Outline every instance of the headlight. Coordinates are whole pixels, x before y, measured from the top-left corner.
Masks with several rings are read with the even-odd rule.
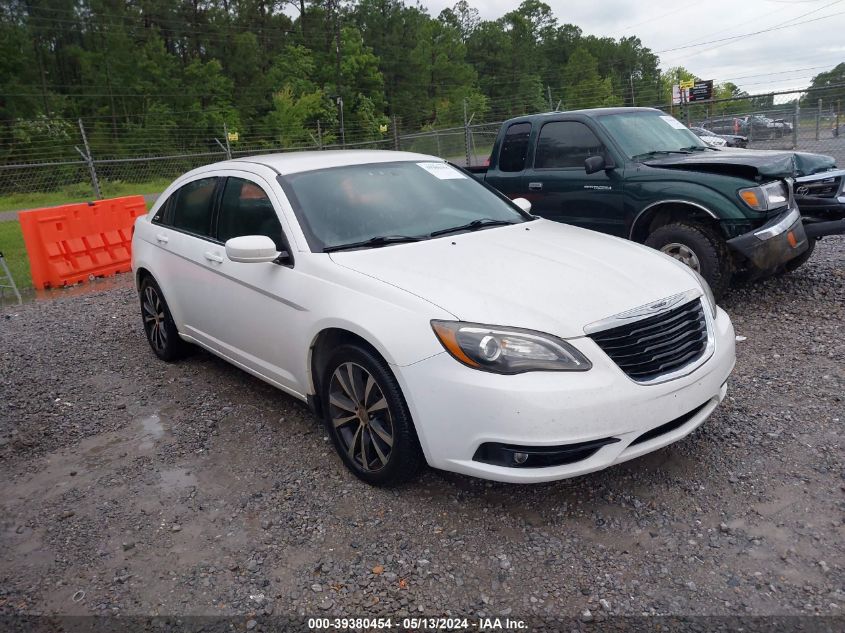
[[[430,323],[436,335],[446,350],[458,361],[472,368],[502,374],[515,374],[532,371],[585,371],[593,367],[588,359],[564,340],[548,334],[519,328],[503,328],[473,323],[434,320]]]
[[[711,315],[715,320],[717,311],[717,306],[714,295],[711,288],[705,278],[696,271],[687,267],[687,269],[697,278],[703,289],[706,300],[710,310]]]
[[[789,192],[786,183],[782,181],[774,181],[761,186],[740,189],[738,192],[739,197],[751,208],[760,211],[766,211],[784,206],[788,203],[788,198]]]

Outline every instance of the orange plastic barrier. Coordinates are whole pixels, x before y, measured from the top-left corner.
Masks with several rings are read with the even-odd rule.
[[[147,212],[143,196],[124,197],[20,212],[19,219],[30,262],[33,283],[36,288],[44,288],[71,285],[94,277],[107,276],[131,270],[131,239],[135,218]]]

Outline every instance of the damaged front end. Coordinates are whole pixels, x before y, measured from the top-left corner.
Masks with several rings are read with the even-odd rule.
[[[845,234],[845,169],[827,171],[797,178],[795,184],[795,198],[803,218],[807,235],[812,238],[818,238],[829,235]]]
[[[809,248],[809,241],[802,221],[802,217],[793,195],[793,186],[791,178],[741,190],[739,196],[747,206],[758,211],[770,211],[771,215],[764,224],[749,232],[729,240],[727,244],[744,261],[751,276],[756,277],[774,272],[785,266],[788,262],[804,253]]]

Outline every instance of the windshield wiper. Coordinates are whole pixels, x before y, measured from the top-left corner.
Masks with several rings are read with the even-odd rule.
[[[636,155],[631,158],[634,160],[652,157],[659,155],[678,154],[686,154],[690,153],[687,148],[683,148],[676,150],[654,150]]]
[[[687,147],[681,148],[682,150],[691,151],[703,151],[716,149],[716,148],[708,146],[691,146]]]
[[[328,246],[322,250],[326,253],[337,251],[359,248],[371,248],[391,245],[394,244],[421,241],[419,237],[399,235],[391,236],[378,236],[362,241],[344,244]]]
[[[506,220],[500,220],[486,218],[474,220],[466,224],[455,227],[437,230],[430,233],[428,237],[434,237],[460,231],[473,231],[488,227],[510,225],[514,224],[514,222]]]

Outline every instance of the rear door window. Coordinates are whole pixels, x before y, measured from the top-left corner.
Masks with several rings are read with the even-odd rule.
[[[210,237],[212,233],[212,215],[214,194],[218,179],[214,177],[197,179],[185,185],[172,195],[166,204],[168,208],[166,213],[170,216],[169,223],[174,228],[202,237]]]
[[[572,121],[558,121],[545,124],[540,131],[535,159],[535,168],[584,168],[584,162],[588,157],[603,154],[604,148],[601,142],[591,130],[583,123]]]
[[[279,251],[286,250],[283,245],[281,224],[271,201],[265,191],[255,183],[241,178],[229,177],[225,183],[217,225],[217,238],[221,243],[234,237],[249,235],[263,235],[271,238]]]
[[[531,130],[531,124],[527,122],[511,124],[506,131],[499,157],[499,170],[505,172],[518,172],[524,170],[528,152],[529,138]]]

